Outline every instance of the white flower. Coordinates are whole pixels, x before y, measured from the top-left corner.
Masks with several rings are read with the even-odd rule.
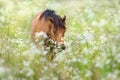
[[[65,46],[71,47],[72,41],[68,41],[70,42],[64,42]]]
[[[5,22],[5,17],[3,16],[1,16],[0,19],[1,22]],[[2,27],[1,25],[0,27]]]
[[[4,67],[0,67],[0,75],[4,73],[5,73],[5,68]]]
[[[96,68],[102,68],[102,64],[99,62],[98,61],[95,65]]]
[[[102,43],[108,40],[107,39],[105,36],[106,35],[101,35],[100,38]]]
[[[105,25],[107,21],[104,19],[103,18],[100,22],[99,27],[103,27]]]
[[[108,22],[104,19],[103,18],[100,22],[94,21],[90,24],[92,24],[92,26],[98,27],[102,27]]]
[[[32,63],[30,61],[23,61],[24,66],[28,66]]]
[[[95,27],[99,25],[98,22],[94,21],[92,22],[92,26],[96,26]]]
[[[85,46],[82,51],[84,53],[88,53],[88,50]]]
[[[30,68],[24,67],[23,69],[18,72],[26,74],[27,77],[29,77],[33,75],[34,75],[34,71]]]
[[[35,72],[31,69],[30,68],[26,75],[28,77],[32,76],[34,73]]]
[[[73,62],[77,62],[77,58],[74,57],[71,61]]]
[[[85,77],[88,77],[92,76],[92,72],[89,70],[88,69],[85,75]]]
[[[112,61],[109,59],[107,61],[106,59],[106,64],[108,64]]]
[[[44,32],[36,32],[35,35],[35,39],[37,43],[39,40],[43,41],[47,38],[47,34]]]
[[[92,43],[94,38],[93,34],[89,33],[85,33],[82,35],[86,38],[85,39],[88,43]]]
[[[42,67],[45,68],[43,69],[47,71],[48,69],[48,67],[47,66]]]
[[[69,67],[68,70],[71,72],[73,69],[73,67]]]
[[[119,80],[119,70],[115,70],[112,72],[107,74],[106,78],[108,79],[106,80]]]
[[[120,54],[116,54],[115,56],[115,60],[119,63],[120,63]]]
[[[4,63],[4,59],[0,59],[0,65]]]
[[[42,54],[45,55],[49,54],[48,53],[47,49],[46,51],[45,49]]]
[[[47,38],[47,36],[45,32],[36,32],[35,34],[36,38],[41,37]]]
[[[83,62],[82,63],[86,65],[88,64],[88,61],[87,60],[83,60]]]
[[[94,46],[93,48],[94,50],[98,50],[100,48],[98,46]]]

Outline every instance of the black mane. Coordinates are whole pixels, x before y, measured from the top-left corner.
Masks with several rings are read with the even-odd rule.
[[[48,18],[49,17],[53,18],[53,23],[55,28],[57,29],[57,27],[64,28],[65,30],[65,22],[63,22],[63,19],[58,15],[56,15],[54,10],[52,10],[48,9],[44,11],[40,17],[40,18],[45,17],[46,21]]]

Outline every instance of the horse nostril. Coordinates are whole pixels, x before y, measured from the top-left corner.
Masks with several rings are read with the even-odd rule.
[[[65,50],[65,46],[62,41],[61,43],[56,44],[59,46],[57,47],[59,47],[63,50]]]

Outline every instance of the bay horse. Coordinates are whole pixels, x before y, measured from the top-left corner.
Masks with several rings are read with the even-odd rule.
[[[41,32],[45,34],[46,34],[47,37],[44,37],[44,46],[49,46],[50,44],[46,43],[50,41],[48,40],[51,39],[55,42],[54,45],[54,46],[58,46],[58,44],[60,45],[61,49],[65,50],[63,49],[65,49],[64,42],[63,38],[66,30],[65,22],[66,24],[65,20],[66,22],[66,16],[63,17],[63,18],[60,16],[56,14],[54,10],[46,9],[48,10],[42,11],[44,12],[39,12],[34,18],[32,22],[31,35],[32,41],[36,43],[36,39],[35,41],[36,37],[35,38],[36,34],[36,33]],[[50,47],[50,51],[52,55],[51,59],[53,59],[53,58],[55,55],[54,51],[53,53],[53,49],[54,48]]]

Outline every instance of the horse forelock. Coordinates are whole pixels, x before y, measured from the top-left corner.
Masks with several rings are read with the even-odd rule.
[[[65,26],[65,22],[63,22],[63,20],[60,16],[56,14],[54,10],[46,9],[48,10],[46,10],[41,14],[40,18],[45,17],[46,21],[49,17],[53,18],[53,24],[55,29],[56,27],[56,31],[58,27],[61,28],[65,28],[63,29],[67,28]]]

